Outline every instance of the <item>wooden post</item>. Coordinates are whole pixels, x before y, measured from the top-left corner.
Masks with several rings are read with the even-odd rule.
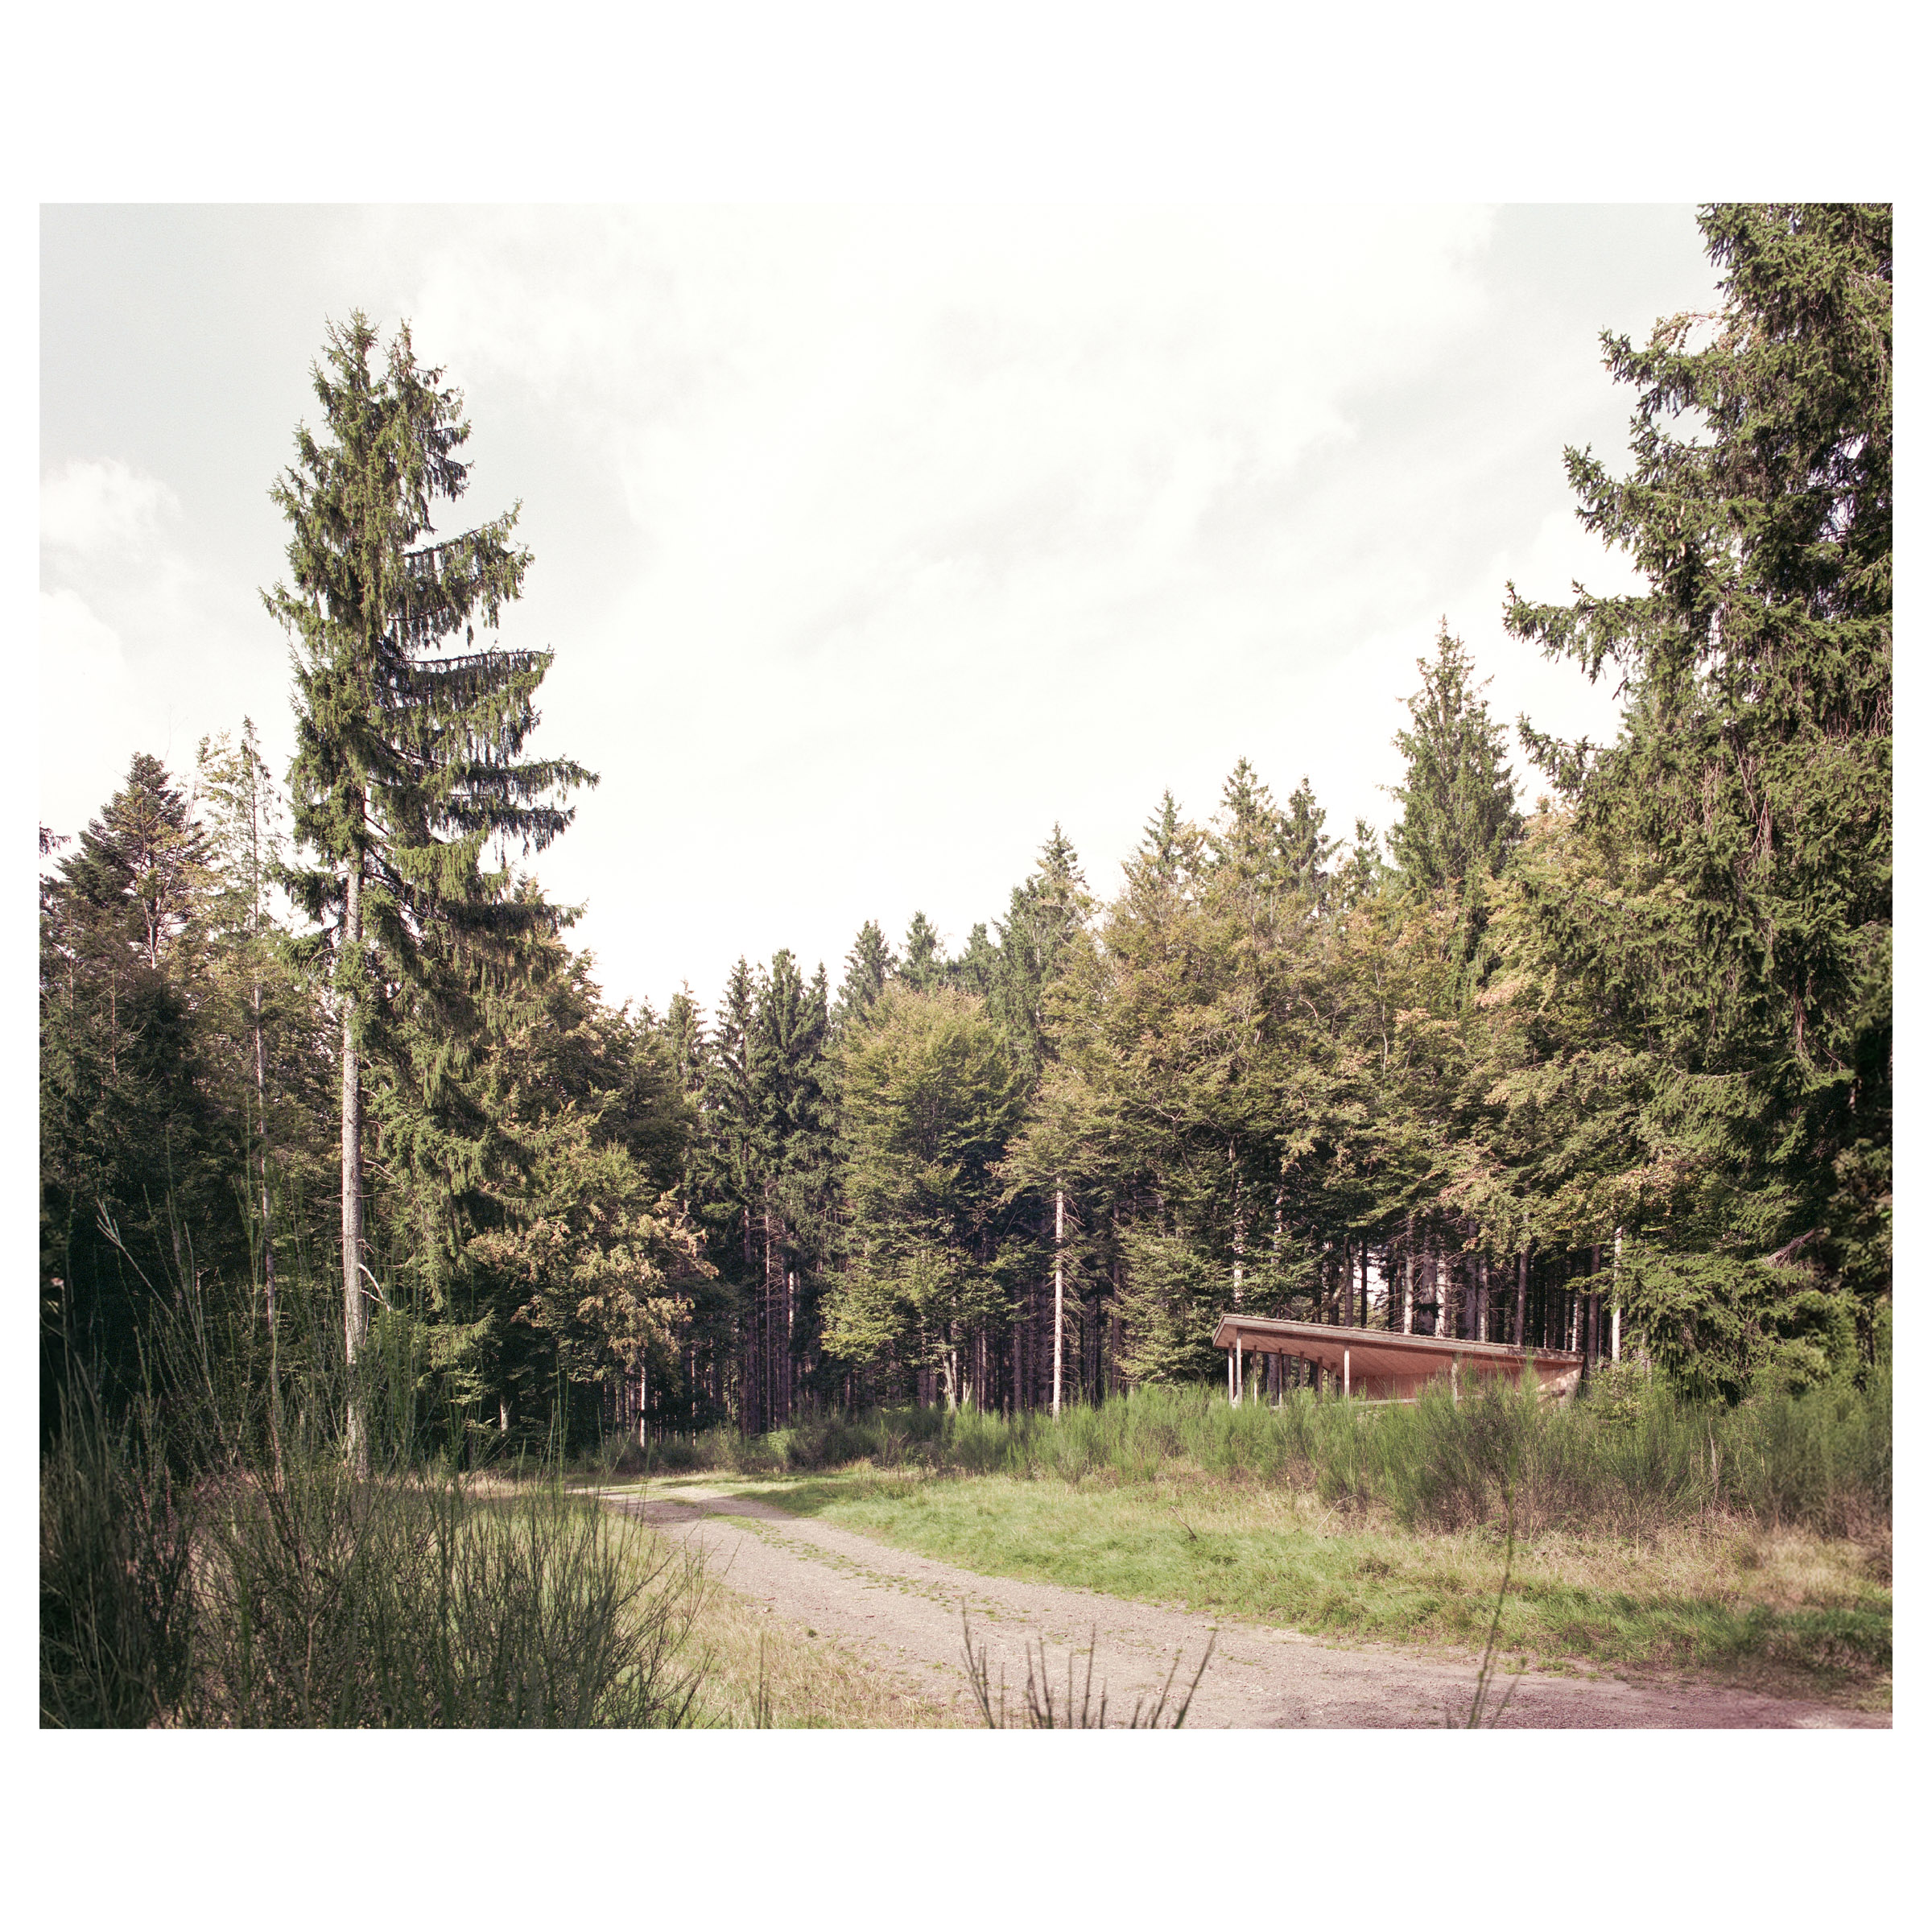
[[[1228,1398],[1231,1406],[1235,1402],[1235,1397],[1236,1355],[1239,1345],[1237,1338],[1236,1343],[1228,1349],[1227,1356],[1228,1369]]]
[[[1345,1399],[1351,1393],[1351,1350],[1345,1345],[1343,1352],[1343,1395]]]

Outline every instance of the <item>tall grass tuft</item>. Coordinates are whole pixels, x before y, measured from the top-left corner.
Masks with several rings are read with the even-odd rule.
[[[39,1696],[43,1725],[61,1728],[142,1727],[167,1722],[186,1699],[196,1665],[193,1585],[193,1501],[134,1418],[110,1422],[84,1385],[68,1403],[55,1447],[43,1459],[40,1489]]]
[[[768,1436],[746,1439],[721,1431],[654,1451],[661,1468],[729,1469],[748,1475],[848,1464],[1068,1482],[1147,1483],[1183,1474],[1307,1489],[1341,1511],[1386,1510],[1406,1527],[1449,1530],[1500,1521],[1513,1493],[1517,1524],[1526,1534],[1559,1527],[1634,1534],[1703,1517],[1724,1516],[1852,1538],[1887,1531],[1892,1508],[1889,1369],[1881,1364],[1860,1386],[1847,1381],[1799,1393],[1766,1387],[1735,1406],[1693,1402],[1628,1368],[1601,1376],[1587,1399],[1551,1406],[1530,1388],[1492,1382],[1455,1399],[1439,1385],[1410,1405],[1342,1402],[1293,1391],[1277,1405],[1232,1406],[1210,1388],[1154,1387],[1053,1417],[896,1409],[813,1418]]]
[[[667,1727],[687,1721],[698,1676],[683,1660],[697,1593],[668,1555],[644,1559],[630,1546],[638,1534],[621,1519],[550,1486],[500,1501],[470,1496],[456,1480],[357,1482],[335,1460],[305,1466],[279,1485],[230,1484],[210,1508],[203,1546],[200,1632],[206,1650],[197,1722],[273,1727]]]
[[[664,1555],[644,1528],[562,1488],[560,1475],[495,1494],[415,1426],[410,1363],[383,1382],[379,1352],[364,1389],[385,1461],[372,1479],[357,1478],[341,1449],[347,1380],[322,1345],[308,1348],[300,1373],[265,1381],[249,1336],[221,1332],[188,1293],[179,1315],[147,1337],[147,1385],[110,1416],[80,1364],[69,1364],[68,1396],[42,1461],[40,1703],[43,1726],[675,1726],[690,1722],[704,1666],[690,1640],[704,1592],[696,1559]],[[298,1334],[282,1359],[304,1355]]]

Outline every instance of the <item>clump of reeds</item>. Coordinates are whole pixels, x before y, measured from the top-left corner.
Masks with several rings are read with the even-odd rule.
[[[1193,1678],[1177,1699],[1173,1696],[1183,1656],[1178,1650],[1164,1685],[1151,1705],[1140,1697],[1125,1720],[1110,1727],[1108,1723],[1108,1695],[1104,1681],[1096,1701],[1094,1680],[1098,1629],[1091,1630],[1079,1698],[1075,1701],[1074,1652],[1068,1651],[1064,1690],[1057,1692],[1047,1666],[1044,1639],[1030,1640],[1026,1649],[1026,1675],[1022,1702],[1009,1706],[1003,1670],[997,1688],[993,1683],[987,1649],[973,1645],[968,1613],[962,1608],[963,1647],[966,1672],[982,1722],[989,1729],[1182,1728],[1216,1646],[1212,1631]]]

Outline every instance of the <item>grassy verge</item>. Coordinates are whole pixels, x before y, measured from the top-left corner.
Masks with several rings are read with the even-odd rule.
[[[1309,1492],[1179,1470],[1153,1482],[1097,1484],[861,1470],[732,1486],[971,1571],[1079,1587],[1344,1639],[1475,1649],[1486,1637],[1503,1569],[1502,1537],[1496,1526],[1424,1532],[1336,1509]],[[1546,1528],[1519,1542],[1498,1641],[1509,1657],[1545,1669],[1688,1671],[1769,1692],[1884,1707],[1889,1699],[1891,1632],[1889,1542],[1866,1543],[1720,1518],[1623,1537]]]

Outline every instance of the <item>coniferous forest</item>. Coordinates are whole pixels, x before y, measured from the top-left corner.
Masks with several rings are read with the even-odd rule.
[[[271,771],[244,719],[178,770],[142,753],[77,840],[42,836],[40,1323],[43,1439],[85,1384],[109,1409],[134,1401],[153,1366],[152,1323],[192,1307],[246,1358],[266,1414],[311,1376],[337,1375],[352,1464],[428,1439],[466,1463],[904,1403],[1013,1414],[1220,1375],[1213,1324],[1228,1309],[1561,1348],[1645,1364],[1686,1396],[1719,1403],[1856,1374],[1889,1348],[1891,1164],[1892,316],[1889,208],[1715,206],[1701,217],[1724,307],[1603,346],[1633,415],[1626,459],[1567,454],[1579,516],[1641,569],[1645,594],[1536,605],[1498,584],[1508,630],[1623,696],[1614,741],[1567,743],[1490,711],[1480,658],[1445,628],[1418,660],[1387,825],[1335,826],[1298,774],[1236,766],[1204,821],[1186,818],[1152,774],[1144,836],[1117,877],[1096,877],[1057,827],[1042,827],[1037,863],[951,956],[923,913],[902,935],[864,924],[842,961],[741,959],[720,989],[613,1006],[542,882],[542,857],[597,775],[531,743],[548,657],[510,642],[530,555],[510,515],[465,526],[469,425],[454,379],[359,314],[331,325],[314,375],[317,413],[275,489],[288,548],[262,617],[290,650],[298,754]],[[1509,774],[1516,730],[1542,778],[1526,796]]]

